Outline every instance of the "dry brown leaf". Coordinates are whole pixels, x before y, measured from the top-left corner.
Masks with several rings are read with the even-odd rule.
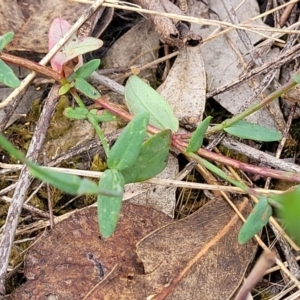
[[[203,56],[207,78],[207,87],[208,91],[215,89],[236,79],[245,71],[245,66],[241,63],[240,54],[246,59],[246,66],[251,60],[250,56],[244,46],[235,30],[231,30],[228,34],[220,36],[202,45],[201,49]],[[249,99],[253,92],[255,86],[249,80],[248,82],[214,97],[220,104],[235,115],[245,104]],[[201,1],[193,0],[189,0],[189,6],[188,15],[193,16],[221,20],[228,18],[226,11],[221,1],[215,0],[210,1],[208,6],[204,5]],[[259,14],[258,2],[254,0],[248,0],[243,2],[241,6],[236,13],[240,23]],[[266,109],[262,109],[252,115],[247,119],[251,122],[260,124],[271,128],[275,128],[275,123]],[[193,24],[191,28],[195,33],[200,34],[206,39],[217,27],[210,27]],[[248,33],[250,39],[253,45],[261,39],[260,35],[253,33]],[[235,9],[240,4],[240,0],[235,0],[230,2]],[[256,20],[254,23],[261,26],[267,26],[260,20]],[[268,60],[275,56],[276,52],[268,53]]]
[[[89,5],[81,4],[73,2],[62,0],[42,1],[38,0],[22,1],[9,1],[5,0],[0,2],[0,10],[2,17],[0,20],[0,35],[1,35],[8,31],[13,31],[15,35],[14,41],[5,48],[9,51],[17,50],[20,51],[27,51],[41,53],[48,53],[48,33],[51,22],[54,18],[59,17],[67,20],[70,24],[74,24]]]
[[[227,203],[222,200],[211,201],[194,214],[184,219],[162,227],[143,239],[137,246],[137,253],[143,263],[146,275],[133,275],[125,280],[113,274],[100,284],[89,297],[88,300],[105,299],[133,299],[137,300],[152,299],[183,299],[220,300],[230,299],[240,283],[249,263],[252,259],[257,247],[253,240],[242,246],[237,243],[237,235],[242,223],[238,217]],[[243,214],[248,214],[251,208],[248,201],[245,197],[242,201],[238,201],[237,205]]]
[[[125,279],[132,274],[142,273],[143,269],[137,258],[135,251],[135,245],[141,238],[172,220],[164,214],[153,209],[135,205],[128,203],[124,203],[117,229],[112,238],[105,240],[99,239],[97,212],[95,208],[87,208],[75,213],[65,220],[57,224],[51,233],[44,233],[26,255],[24,272],[27,279],[26,283],[13,292],[13,299],[31,300],[36,299],[46,299],[51,294],[59,299],[68,300],[81,300],[93,287],[101,282],[100,261],[109,273],[118,263],[118,276]]]
[[[191,48],[191,47],[181,50],[164,83],[158,88],[158,92],[171,104],[175,115],[181,122],[196,126],[202,120],[202,116],[205,108],[206,100],[205,93],[206,95],[206,75],[202,55],[200,50],[200,46]]]
[[[149,20],[143,19],[130,30],[115,42],[112,47],[108,50],[104,60],[104,65],[108,68],[129,67],[133,65],[143,65],[153,61],[158,58],[159,39],[159,35],[155,31],[152,24]],[[149,80],[155,80],[152,78],[150,78],[152,71],[148,69],[140,72],[139,76],[143,77]]]
[[[18,32],[18,31],[24,23],[25,19],[23,14],[21,8],[18,3],[17,0],[2,0],[4,1],[0,1],[0,35],[2,35],[7,32],[10,31]]]
[[[156,31],[159,33],[162,40],[170,45],[174,46],[178,48],[182,48],[187,45],[193,46],[197,46],[200,42],[202,40],[201,36],[196,34],[190,30],[190,23],[186,22],[182,22],[177,20],[168,18],[168,17],[151,14],[150,13],[149,17],[152,21],[154,25]],[[171,13],[175,14],[184,15],[183,11],[177,6],[168,0],[155,0],[151,1],[147,0],[133,0],[133,2],[141,6],[142,8],[162,13]]]

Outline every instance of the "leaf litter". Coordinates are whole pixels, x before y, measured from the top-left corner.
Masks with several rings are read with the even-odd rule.
[[[242,263],[237,267],[241,268],[233,271],[237,273],[226,273],[228,270],[228,264],[231,266],[235,264],[230,251],[236,247],[245,247],[243,246],[238,246],[236,239],[238,230],[235,227],[228,235],[232,234],[235,238],[229,239],[227,232],[224,236],[226,248],[222,248],[220,244],[216,243],[216,252],[212,251],[212,254],[207,254],[207,257],[204,257],[204,262],[200,260],[203,258],[194,253],[193,257],[198,257],[197,264],[192,264],[190,269],[185,269],[182,267],[190,261],[193,262],[192,257],[187,255],[185,259],[177,261],[177,255],[171,255],[160,257],[161,265],[157,265],[157,253],[164,255],[164,251],[168,251],[169,241],[171,241],[168,228],[173,226],[173,225],[169,225],[158,230],[150,234],[139,242],[137,247],[137,251],[144,264],[146,275],[137,275],[137,282],[141,284],[144,288],[143,291],[146,296],[167,293],[175,291],[171,298],[183,299],[179,297],[185,297],[185,293],[189,293],[188,296],[192,299],[196,298],[200,295],[207,295],[210,290],[212,297],[206,299],[216,299],[221,295],[219,290],[214,290],[215,287],[203,285],[203,291],[199,284],[197,280],[201,279],[200,285],[207,280],[208,284],[216,279],[220,274],[229,275],[223,280],[234,278],[238,280],[229,283],[221,290],[222,294],[222,299],[224,299],[235,290],[243,275],[247,266],[252,258],[252,254],[254,253],[256,248],[255,243],[250,242],[251,248],[248,243],[247,246],[244,250],[233,251],[235,259],[239,258]],[[179,90],[182,92],[176,97],[177,101],[174,102],[173,106],[177,116],[183,121],[186,116],[188,121],[194,120],[195,125],[202,120],[205,104],[205,100],[206,78],[208,82],[209,91],[210,91],[234,79],[243,72],[243,68],[241,68],[241,64],[237,62],[238,60],[237,56],[230,60],[228,60],[229,55],[231,57],[232,53],[225,52],[231,47],[223,45],[228,45],[223,35],[221,39],[221,43],[217,46],[212,46],[212,43],[207,43],[208,50],[204,52],[206,46],[202,47],[204,61],[205,67],[203,67],[202,56],[197,52],[196,48],[191,48],[194,50],[189,50],[185,49],[181,50],[179,55],[166,81],[161,88],[163,93],[164,89],[167,90],[168,80],[172,82],[169,85],[169,95],[172,95],[172,89],[180,85]],[[231,112],[236,113],[243,104],[251,95],[252,85],[248,84],[239,90],[237,89],[231,89],[238,92],[235,94],[231,94],[228,92],[222,93],[221,96],[216,96],[216,99]],[[226,18],[222,14],[224,9],[220,11],[218,7],[211,6],[212,11],[197,11],[199,7],[200,2],[191,0],[189,3],[189,15],[193,15],[195,12],[201,15],[206,14],[217,15],[219,19]],[[216,224],[209,219],[206,224],[201,226],[205,229],[204,234],[207,239],[203,242],[200,238],[203,238],[203,232],[198,236],[200,239],[199,244],[196,243],[195,237],[193,237],[196,247],[202,248],[209,244],[210,239],[206,235],[210,230],[206,231],[206,228],[212,228],[218,231],[211,233],[211,241],[220,242],[213,239],[217,236],[216,232],[219,232]],[[117,275],[112,282],[103,281],[103,286],[105,291],[106,286],[110,287],[110,284],[115,284],[125,293],[130,293],[133,291],[140,292],[138,285],[134,282],[131,287],[132,289],[128,291],[128,289],[122,285],[122,276],[121,280]],[[179,224],[173,227],[179,226],[179,229],[173,231],[180,237],[174,237],[175,241],[179,240],[184,236],[189,236],[190,231],[181,235],[179,234],[190,228],[185,222],[188,222],[188,220],[178,222]],[[274,127],[274,122],[267,112],[255,118],[255,122],[259,123],[267,121],[268,127]],[[234,222],[239,222],[230,209],[227,216],[227,223],[222,225],[223,227],[229,224],[237,224]],[[101,283],[101,290],[95,289],[93,294],[90,295],[91,299],[98,299],[103,291]],[[187,244],[189,240],[193,240],[191,237],[190,239],[184,240],[182,244],[175,244],[175,254],[180,251],[181,247],[177,248],[177,246],[181,245],[185,246],[185,241]],[[255,2],[250,4],[248,3],[243,6],[247,11],[251,11],[249,7],[253,8],[257,7]],[[94,253],[89,259],[95,266],[99,259]],[[213,53],[210,48],[216,49],[220,49],[219,55],[210,56],[208,52]],[[243,48],[239,43],[235,44],[238,40],[236,37],[232,38],[233,43],[233,47]],[[178,109],[176,106],[181,98],[187,94],[192,97],[186,97]],[[220,252],[221,248],[225,254],[221,259],[220,264],[218,259],[216,257]],[[200,68],[192,68],[192,57],[197,57],[197,62],[195,65]],[[203,209],[194,214],[197,216],[198,212],[201,217],[206,208],[209,212],[208,206],[204,206]],[[190,249],[195,245],[192,244],[188,250],[184,249],[178,254],[189,252],[193,253]],[[201,265],[203,262],[203,268],[206,272],[203,274],[197,272]],[[184,74],[185,78],[178,81],[179,75],[176,79],[176,72],[179,74]],[[172,260],[175,256],[175,262],[179,262],[179,266],[173,265],[173,261],[169,264],[168,259]],[[234,73],[231,68],[232,65],[236,65],[239,73]],[[209,259],[209,263],[214,262],[218,265],[212,267],[211,264],[205,263],[205,259]],[[246,206],[247,216],[250,208],[243,199],[244,206]],[[191,71],[185,71],[194,69],[196,75],[189,77]],[[201,35],[206,35],[205,28],[201,27]],[[217,202],[219,209],[223,207],[224,202]],[[193,91],[199,89],[199,95],[197,92],[197,97],[193,96]],[[224,59],[220,61],[216,59],[224,54],[225,60]],[[256,9],[250,16],[253,16],[259,13]],[[194,81],[197,75],[201,76],[198,82]],[[229,261],[227,265],[223,259],[228,257]],[[197,107],[196,111],[189,109],[190,104],[192,108]],[[174,70],[175,77],[172,79],[171,75]],[[225,268],[222,272],[222,263],[224,262]],[[117,292],[116,296],[112,295],[112,299],[115,297],[117,298],[119,294]],[[210,66],[212,66],[212,73],[210,75]],[[163,243],[160,246],[160,242],[163,242],[166,241],[167,245]],[[154,255],[150,253],[153,247]],[[189,274],[185,277],[179,277],[185,274]],[[212,280],[207,279],[211,274]],[[99,269],[96,268],[98,272],[96,272],[99,277]],[[167,99],[173,98],[170,96],[166,96]],[[176,64],[179,65],[178,69],[175,68]],[[216,75],[215,70],[216,70],[220,71]],[[181,56],[182,57],[187,59],[180,60]],[[210,221],[212,222],[211,226],[208,226]],[[50,235],[56,235],[53,231]],[[211,270],[211,273],[206,271],[207,269]],[[49,293],[55,293],[52,289]],[[211,211],[209,216],[214,215]],[[214,272],[218,275],[213,277]],[[158,235],[162,231],[162,236]],[[134,275],[129,275],[130,279]],[[173,282],[170,278],[172,274]],[[197,277],[195,282],[193,277]],[[257,42],[254,38],[253,43]],[[82,233],[83,237],[85,234],[83,231]],[[115,290],[111,290],[106,293],[114,291]],[[65,265],[60,268],[64,269]],[[241,15],[245,15],[244,11]],[[236,102],[232,102],[233,100],[237,100]],[[223,212],[227,212],[225,208]],[[220,218],[216,217],[217,221]],[[183,227],[180,226],[183,222]],[[152,245],[157,245],[157,248]],[[225,104],[227,100],[229,103]],[[194,27],[193,30],[197,31]],[[168,234],[164,233],[165,230]],[[244,21],[241,18],[240,21]],[[206,60],[210,58],[212,60]],[[231,217],[229,217],[231,211]],[[215,216],[218,216],[217,212]],[[199,227],[199,224],[195,225]],[[148,240],[150,244],[147,244]],[[248,252],[246,251],[248,246]],[[230,263],[230,257],[232,260]],[[184,284],[184,287],[180,286]],[[106,269],[107,266],[104,264]],[[179,116],[182,112],[183,114]],[[30,274],[28,278],[32,275]],[[218,288],[220,288],[219,284]]]

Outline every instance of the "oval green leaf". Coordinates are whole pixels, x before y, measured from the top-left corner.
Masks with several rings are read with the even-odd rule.
[[[76,78],[75,81],[75,88],[83,94],[88,97],[95,100],[99,98],[101,96],[97,89],[96,89],[85,80],[86,79],[80,78]]]
[[[138,114],[142,112],[148,112],[150,116],[150,124],[160,129],[170,129],[175,133],[178,129],[179,124],[178,119],[174,116],[173,111],[169,103],[158,93],[151,87],[138,77],[133,74],[128,80],[125,86],[125,102],[128,107],[129,111],[133,114]]]
[[[194,133],[192,135],[190,141],[186,150],[186,152],[197,152],[202,145],[203,144],[203,140],[205,136],[206,131],[209,125],[212,118],[212,117],[209,116],[203,121],[198,126]]]
[[[122,196],[123,190],[117,192],[110,189],[103,188],[99,190],[98,186],[95,182],[88,180],[84,178],[82,179],[78,176],[69,174],[65,174],[52,170],[46,169],[30,161],[25,159],[24,155],[19,151],[0,133],[0,145],[7,151],[21,161],[27,165],[32,175],[41,180],[46,182],[63,191],[72,195],[91,194],[101,194],[111,196]]]
[[[78,38],[76,33],[74,33],[74,34],[66,43],[62,49],[62,51],[66,56],[69,60],[70,60],[78,56],[89,52],[94,51],[102,47],[103,43],[103,41],[97,38],[89,37],[84,37]]]
[[[69,118],[71,119],[82,120],[86,119],[87,117],[88,112],[89,112],[87,108],[81,107],[77,107],[73,109],[74,108],[68,107],[64,110],[64,115]]]
[[[8,32],[4,34],[5,35],[0,36],[0,51],[2,51],[6,46],[8,44],[13,40],[14,34],[13,32]]]
[[[0,82],[9,87],[13,88],[17,88],[20,84],[21,82],[13,72],[11,68],[7,65],[0,59]]]
[[[238,236],[238,240],[240,244],[244,244],[248,241],[266,225],[269,220],[269,219],[272,214],[272,209],[268,201],[267,197],[263,196],[259,196],[259,201],[254,207],[252,211],[246,220],[241,229]]]
[[[282,137],[281,133],[275,130],[264,127],[257,124],[250,123],[243,120],[240,120],[229,127],[225,127],[224,130],[230,134],[236,136],[240,138],[249,139],[259,141],[266,141],[264,142],[276,141],[280,140]]]
[[[139,114],[132,119],[124,129],[119,137],[111,149],[108,158],[107,163],[109,168],[114,169],[121,171],[129,168],[134,165],[135,161],[136,161],[142,146],[145,136],[149,119],[149,114],[146,112]]]
[[[116,121],[120,121],[121,119],[107,110],[103,110],[102,113],[102,114],[97,115],[98,111],[97,109],[94,109],[90,110],[90,112],[94,117],[97,122],[105,122]]]
[[[111,236],[115,230],[119,216],[121,208],[122,201],[122,197],[124,186],[124,179],[121,173],[114,169],[107,169],[103,174],[100,180],[99,184],[99,188],[113,191],[117,193],[121,192],[121,196],[109,196],[99,195],[97,199],[98,209],[98,218],[99,226],[101,234],[105,239]]]
[[[171,143],[171,130],[165,130],[160,132],[153,136],[149,139],[143,144],[140,152],[136,161],[134,165],[129,168],[122,171],[123,176],[125,180],[125,183],[136,182],[140,182],[151,178],[163,171],[167,164],[167,160]]]
[[[94,59],[86,63],[79,68],[75,71],[76,78],[84,78],[84,79],[90,76],[93,72],[99,68],[100,63],[100,59]]]
[[[69,82],[66,83],[60,87],[58,94],[61,96],[61,95],[65,95],[71,88],[71,86]]]

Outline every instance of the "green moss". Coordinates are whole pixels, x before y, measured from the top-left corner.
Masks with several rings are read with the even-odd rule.
[[[63,135],[72,125],[73,121],[64,116],[64,113],[63,115],[65,109],[70,106],[69,104],[69,100],[67,96],[61,96],[59,100],[54,114],[51,120],[49,128],[47,132],[46,139],[48,141],[54,139],[56,139]]]
[[[107,168],[107,163],[104,161],[102,159],[99,155],[98,153],[95,155],[94,155],[90,170],[93,171],[98,171],[102,172],[106,170]]]

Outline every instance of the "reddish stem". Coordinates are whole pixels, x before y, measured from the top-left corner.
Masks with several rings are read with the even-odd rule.
[[[300,183],[300,175],[295,173],[280,170],[276,170],[267,168],[263,168],[253,165],[244,163],[222,155],[203,149],[199,149],[198,154],[203,157],[211,161],[215,161],[238,169],[265,177],[269,177],[278,179],[282,179],[294,182]],[[114,114],[129,122],[133,117],[130,113],[124,110],[118,106],[108,101],[103,97],[101,97],[95,101],[95,102],[104,108],[107,109]],[[187,147],[188,143],[179,138],[173,133],[172,140],[172,146],[182,152],[185,152]],[[148,127],[148,132],[154,134],[158,133],[160,130],[150,125]]]
[[[58,82],[62,81],[58,73],[49,67],[43,66],[37,63],[24,58],[22,58],[12,55],[6,53],[0,52],[0,59],[1,59],[6,62],[9,63],[16,65],[20,67],[23,67],[36,72],[44,75],[53,79]]]

